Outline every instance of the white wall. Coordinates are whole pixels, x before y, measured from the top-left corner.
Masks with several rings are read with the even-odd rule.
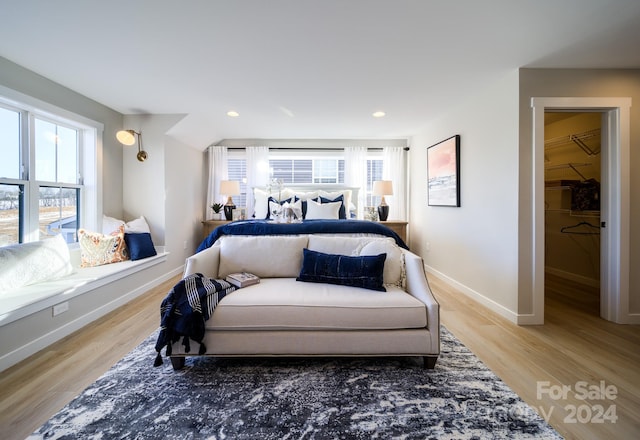
[[[490,87],[483,90],[437,120],[430,122],[424,130],[412,138],[410,144],[410,249],[423,257],[429,270],[440,275],[466,293],[514,321],[517,309],[518,245],[518,71],[509,71]],[[456,134],[461,135],[461,208],[427,206],[427,147]]]
[[[137,144],[126,148],[123,159],[124,181],[124,205],[125,221],[144,215],[150,227],[153,241],[157,245],[164,245],[169,253],[168,266],[174,270],[183,265],[187,256],[193,254],[199,243],[202,235],[202,224],[204,194],[202,162],[205,158],[203,152],[180,143],[167,134],[185,115],[126,115],[124,123],[125,127],[142,133],[142,147],[148,154],[147,161],[139,162],[136,157],[138,150]]]
[[[206,195],[207,177],[204,173],[207,157],[206,152],[186,146],[170,137],[166,137],[165,152],[166,167],[165,172],[166,194],[166,228],[165,237],[166,245],[171,252],[170,261],[175,265],[182,265],[187,257],[193,254],[203,239],[203,225]]]

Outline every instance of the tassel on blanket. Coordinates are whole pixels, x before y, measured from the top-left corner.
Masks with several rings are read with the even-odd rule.
[[[188,353],[190,352],[190,345],[189,336],[184,336],[182,345],[185,347],[185,352]]]
[[[162,357],[160,352],[158,352],[154,363],[154,367],[157,367],[163,364],[163,362]]]
[[[200,342],[199,355],[204,355],[206,352],[206,347],[204,343],[202,342]]]

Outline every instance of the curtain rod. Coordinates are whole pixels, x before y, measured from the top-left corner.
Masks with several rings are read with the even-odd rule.
[[[329,147],[313,148],[279,147],[268,147],[270,151],[287,151],[291,150],[300,151],[344,151],[344,148],[336,147],[335,148]],[[247,147],[228,147],[228,150],[236,151],[239,150],[246,150]],[[375,151],[381,151],[384,149],[381,147],[374,147],[372,148],[367,148],[368,150]],[[402,147],[404,151],[409,151],[411,147]]]

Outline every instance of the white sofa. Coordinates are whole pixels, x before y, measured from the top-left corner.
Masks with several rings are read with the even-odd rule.
[[[213,278],[223,278],[230,273],[246,271],[257,275],[262,279],[259,284],[236,290],[222,299],[205,325],[206,355],[225,357],[230,356],[422,356],[426,368],[433,369],[440,351],[439,324],[439,305],[432,294],[426,278],[422,258],[396,245],[393,239],[380,237],[354,237],[311,235],[263,236],[223,236],[212,246],[188,258],[186,262],[184,276],[197,273]],[[387,254],[384,266],[384,292],[342,285],[295,281],[302,268],[304,247],[322,253],[354,256]],[[180,341],[172,345],[171,360],[175,370],[184,367],[185,357],[198,352],[187,353]]]

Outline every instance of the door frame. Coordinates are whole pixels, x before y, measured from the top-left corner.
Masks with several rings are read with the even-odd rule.
[[[533,225],[532,262],[533,323],[544,324],[545,223],[544,218],[544,111],[599,112],[603,114],[602,121],[602,149],[601,164],[602,168],[601,197],[601,221],[606,223],[606,227],[601,229],[601,247],[600,314],[602,318],[618,323],[632,323],[629,308],[630,170],[630,98],[582,97],[533,97],[531,101],[533,124],[533,158],[532,221]]]

